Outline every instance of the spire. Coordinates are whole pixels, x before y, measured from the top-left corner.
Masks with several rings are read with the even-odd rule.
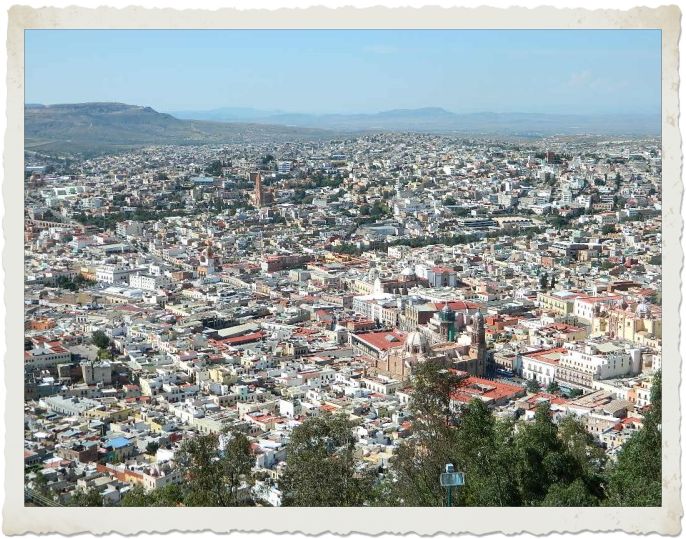
[[[473,319],[472,345],[481,348],[485,348],[486,344],[485,337],[485,330],[484,319],[483,314],[478,310]]]
[[[258,208],[262,207],[263,201],[264,201],[264,197],[260,172],[255,172],[250,174],[255,183],[254,199],[255,205]]]

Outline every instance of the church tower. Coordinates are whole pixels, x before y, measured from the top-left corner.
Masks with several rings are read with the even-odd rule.
[[[473,330],[471,340],[471,345],[476,347],[485,349],[486,345],[485,336],[485,327],[483,314],[479,311],[473,316]]]
[[[199,274],[207,276],[211,275],[215,273],[215,265],[214,256],[210,242],[208,240],[206,248],[202,252],[200,256],[200,265],[198,269]]]
[[[483,314],[479,311],[473,316],[471,343],[469,350],[469,357],[475,360],[475,372],[476,376],[484,376],[486,369],[486,353],[485,324]]]
[[[440,333],[442,338],[449,342],[454,341],[456,336],[456,313],[452,310],[447,302],[446,302],[439,315],[440,321]]]
[[[256,208],[261,208],[264,202],[264,193],[262,184],[262,180],[260,172],[250,172],[250,180],[254,182],[255,185],[254,190],[254,203]]]

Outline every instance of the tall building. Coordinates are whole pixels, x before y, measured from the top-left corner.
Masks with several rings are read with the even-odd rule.
[[[454,341],[456,337],[456,313],[452,310],[447,301],[440,313],[440,335],[447,341]]]
[[[261,172],[249,172],[249,181],[254,182],[255,186],[253,196],[253,202],[256,208],[260,208],[273,204],[273,194],[271,190],[265,189],[262,183]]]
[[[200,255],[199,260],[199,266],[197,267],[197,271],[199,275],[209,276],[215,273],[215,264],[214,253],[213,255],[211,244],[208,242],[206,247]]]
[[[477,376],[484,376],[486,371],[486,360],[487,352],[485,334],[485,324],[483,314],[479,311],[474,315],[473,319],[471,339],[471,344],[469,350],[469,358],[475,361],[475,371]]]
[[[250,181],[253,181],[255,186],[253,195],[254,199],[254,203],[257,208],[262,207],[263,203],[263,193],[262,180],[260,172],[250,172]]]

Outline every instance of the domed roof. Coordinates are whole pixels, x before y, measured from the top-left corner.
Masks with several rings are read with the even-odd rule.
[[[405,267],[401,272],[401,275],[406,276],[414,276],[415,274],[415,272],[413,268],[408,266],[409,267]]]
[[[643,301],[641,302],[640,302],[636,308],[636,315],[640,316],[641,317],[647,317],[650,313],[650,308],[648,304]]]
[[[421,333],[417,331],[413,331],[408,334],[405,343],[405,350],[411,353],[425,353],[428,349],[428,341],[426,337]]]

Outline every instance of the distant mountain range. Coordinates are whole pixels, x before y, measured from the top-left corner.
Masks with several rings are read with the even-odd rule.
[[[57,105],[26,104],[25,109],[25,149],[49,153],[69,152],[87,155],[129,149],[147,145],[175,145],[214,144],[268,141],[313,140],[370,131],[393,131],[456,134],[474,136],[533,138],[554,135],[602,135],[657,136],[661,130],[660,115],[569,115],[513,113],[480,113],[458,114],[439,108],[399,109],[370,114],[303,114],[245,108],[224,108],[205,111],[182,111],[171,114],[157,112],[153,108],[115,103],[82,103]]]
[[[30,104],[25,106],[25,150],[47,153],[75,153],[90,155],[123,150],[152,145],[184,145],[233,143],[263,141],[284,141],[296,139],[312,140],[330,136],[330,132],[322,130],[247,123],[229,123],[178,119],[168,114],[160,113],[149,107],[135,106],[118,103],[82,103],[84,104],[44,105]]]
[[[584,134],[607,135],[659,135],[661,130],[661,115],[632,114],[577,115],[567,114],[513,113],[454,113],[441,108],[431,107],[415,109],[397,109],[368,114],[304,114],[241,108],[224,108],[205,111],[171,112],[178,118],[212,120],[225,122],[246,121],[254,123],[337,130],[355,131],[376,130],[495,135],[532,137],[559,134],[565,135]]]

